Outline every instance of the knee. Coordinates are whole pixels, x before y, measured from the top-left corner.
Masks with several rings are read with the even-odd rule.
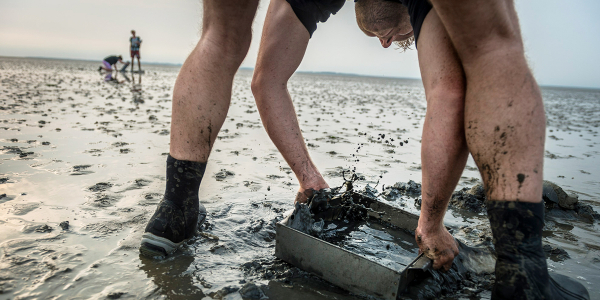
[[[263,86],[265,85],[264,80],[262,75],[259,71],[258,66],[256,66],[254,71],[253,74],[251,85],[251,90],[257,102],[260,95],[259,93],[261,92]]]
[[[258,102],[270,91],[285,89],[287,88],[287,82],[289,78],[287,76],[281,75],[276,74],[276,72],[271,72],[270,68],[263,65],[259,62],[255,67],[251,84],[251,89],[256,101]]]
[[[232,63],[239,67],[244,59],[249,49],[252,37],[252,31],[250,26],[246,28],[238,26],[233,26],[225,24],[212,24],[203,28],[201,37],[199,44],[208,46],[205,49],[216,52],[223,60],[223,64]]]
[[[257,64],[254,70],[251,85],[251,90],[257,102],[261,97],[261,96],[269,85],[269,78],[266,74],[266,72],[263,67],[259,64]]]
[[[455,114],[463,111],[464,109],[466,93],[466,89],[464,76],[461,74],[459,75],[442,78],[432,83],[430,87],[426,92],[426,99],[428,104],[428,108],[432,108],[443,107],[445,112],[444,113],[451,113]],[[446,111],[450,109],[450,112]]]

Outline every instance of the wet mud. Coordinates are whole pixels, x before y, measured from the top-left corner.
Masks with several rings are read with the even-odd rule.
[[[361,299],[314,276],[274,258],[275,226],[291,208],[298,188],[295,177],[264,131],[250,89],[252,71],[240,70],[234,81],[231,110],[217,139],[200,188],[200,200],[207,210],[207,220],[195,237],[183,245],[173,256],[160,261],[141,257],[138,250],[142,232],[165,190],[165,167],[169,146],[172,88],[179,69],[172,66],[148,65],[144,74],[118,74],[108,83],[97,70],[98,62],[9,58],[0,57],[0,299],[189,299]],[[420,142],[426,103],[422,85],[418,80],[311,74],[297,74],[292,78],[289,88],[311,156],[330,186],[341,186],[352,171],[360,178],[353,190],[417,214],[420,201]],[[546,149],[544,177],[578,200],[572,210],[568,201],[547,203],[543,241],[550,272],[571,276],[587,287],[593,299],[600,300],[600,226],[596,215],[600,210],[600,156],[598,130],[600,123],[600,91],[542,88],[548,118],[548,135]],[[492,244],[486,213],[475,209],[478,200],[458,200],[452,203],[444,221],[454,236],[469,246]],[[440,293],[448,300],[471,293],[470,299],[489,299],[486,286],[493,280],[485,275],[462,279],[459,293]],[[364,238],[378,248],[391,240],[402,241],[388,232],[359,226],[353,244]],[[481,181],[473,159],[469,159],[456,191],[465,193]],[[444,272],[438,282],[452,282],[453,278]]]

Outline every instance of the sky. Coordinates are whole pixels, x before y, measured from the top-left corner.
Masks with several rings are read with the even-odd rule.
[[[142,62],[156,62],[181,64],[200,38],[202,3],[197,0],[0,0],[0,56],[21,56],[100,60],[110,54],[128,55],[130,30],[134,28],[143,41],[141,52]],[[540,85],[600,88],[600,17],[600,1],[596,0],[515,0],[524,40],[528,61]],[[391,77],[420,78],[416,49],[402,53],[398,50],[381,48],[378,39],[366,37],[356,26],[353,1],[347,1],[346,5],[326,23],[320,23],[309,44],[305,57],[298,70],[312,72],[332,72]],[[253,36],[251,48],[241,67],[252,68],[255,63],[264,19],[269,1],[262,0],[253,25]]]

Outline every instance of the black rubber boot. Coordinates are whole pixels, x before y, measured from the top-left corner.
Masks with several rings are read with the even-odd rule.
[[[546,258],[542,248],[542,230],[544,223],[544,203],[533,203],[510,201],[487,201],[487,211],[494,238],[494,244],[497,256],[495,269],[496,281],[492,293],[492,300],[505,299],[515,300],[526,299],[574,299],[589,300],[589,294],[583,285],[568,277],[556,274],[549,275],[547,268]]]
[[[165,193],[154,214],[150,219],[143,234],[140,249],[141,254],[152,257],[159,256],[165,256],[174,252],[182,243],[195,235],[198,225],[203,223],[206,217],[206,210],[203,205],[199,203],[198,192],[200,184],[206,168],[206,163],[177,160],[169,155],[167,159],[167,177]]]

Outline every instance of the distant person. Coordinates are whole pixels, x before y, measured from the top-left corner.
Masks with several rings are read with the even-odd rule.
[[[123,64],[127,64],[126,63],[122,61],[122,57],[121,55],[115,56],[116,55],[112,55],[107,57],[102,61],[102,65],[99,67],[98,71],[104,70],[110,72],[117,69],[116,65],[118,61],[119,62]]]
[[[130,37],[130,54],[132,59],[131,62],[131,70],[133,73],[134,65],[134,61],[137,56],[138,62],[138,71],[142,72],[141,71],[140,54],[140,49],[142,41],[140,37],[136,36],[136,32],[135,30],[131,30],[132,37]]]

